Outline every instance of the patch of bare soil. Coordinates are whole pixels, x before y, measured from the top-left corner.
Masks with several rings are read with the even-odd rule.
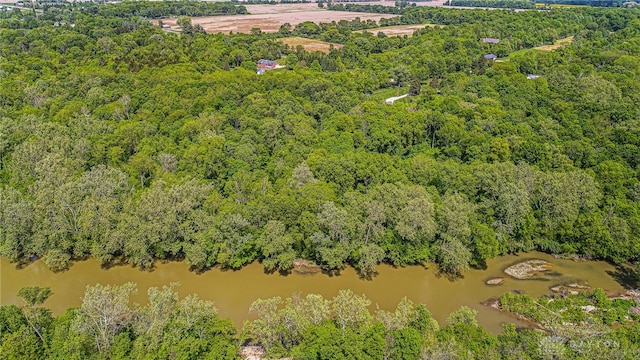
[[[523,261],[510,266],[505,269],[504,273],[514,278],[521,280],[532,279],[536,277],[536,275],[548,270],[552,265],[548,262],[543,260],[537,259],[531,259],[529,260]]]
[[[261,346],[242,346],[240,355],[242,359],[247,360],[293,360],[293,358],[269,359],[264,357],[266,353],[265,349]]]
[[[241,349],[240,355],[242,359],[249,360],[262,360],[264,355],[265,355],[265,349],[260,346],[242,346]]]
[[[497,278],[492,278],[487,280],[485,283],[487,285],[492,285],[494,286],[503,284],[505,280],[503,277],[495,277]]]
[[[295,272],[303,274],[308,274],[317,273],[321,271],[322,271],[321,267],[318,265],[302,259],[296,259],[293,263],[293,268]]]
[[[422,29],[426,27],[433,27],[437,25],[431,24],[419,24],[417,25],[406,25],[394,26],[375,28],[363,30],[357,32],[369,32],[376,35],[381,32],[388,36],[402,36],[406,35],[411,37],[416,30]]]
[[[336,49],[340,49],[344,46],[342,44],[332,43],[318,40],[310,39],[299,37],[289,37],[278,39],[283,43],[289,46],[295,50],[298,45],[302,46],[305,50],[310,52],[319,51],[326,53],[328,53],[332,47]]]
[[[246,5],[245,6],[248,12],[253,15],[262,14],[268,14],[289,13],[293,12],[314,11],[322,11],[323,9],[318,7],[316,3],[295,3],[293,4],[286,4],[270,5],[266,4]]]
[[[566,38],[557,40],[554,44],[550,45],[546,45],[540,46],[534,48],[535,50],[546,51],[552,51],[565,46],[569,44],[573,41],[574,37],[575,36],[571,36]]]
[[[566,294],[577,294],[581,291],[590,291],[593,289],[585,283],[570,283],[568,284],[561,284],[550,287],[550,290],[555,293]]]

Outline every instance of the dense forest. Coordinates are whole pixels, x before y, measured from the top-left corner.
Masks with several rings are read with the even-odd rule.
[[[283,25],[278,33],[206,34],[185,29],[182,34],[165,32],[145,18],[161,7],[161,16],[180,15],[191,3],[138,2],[96,7],[72,6],[46,9],[36,18],[30,10],[18,9],[0,13],[0,254],[22,264],[40,258],[52,269],[64,270],[71,261],[93,256],[105,265],[123,262],[150,269],[157,259],[182,259],[199,271],[212,267],[237,268],[257,260],[269,271],[290,271],[296,258],[303,258],[335,271],[352,264],[365,277],[373,276],[380,261],[399,266],[435,261],[442,271],[456,276],[498,254],[532,250],[619,262],[640,260],[640,15],[639,9],[557,9],[541,12],[477,11],[412,7],[406,9],[338,4],[331,7],[394,13],[399,16],[378,22],[357,20],[320,24]],[[166,359],[185,358],[236,359],[242,345],[261,345],[271,357],[291,356],[297,359],[637,359],[640,355],[640,310],[637,299],[607,297],[603,291],[537,298],[508,293],[496,301],[495,307],[532,322],[532,330],[508,325],[496,336],[479,326],[472,309],[461,308],[439,325],[424,306],[404,299],[394,311],[373,310],[370,300],[346,289],[330,300],[314,294],[303,297],[259,299],[248,310],[254,317],[239,330],[218,315],[215,305],[194,295],[179,297],[176,284],[148,289],[148,304],[130,304],[136,284],[88,286],[80,306],[54,317],[45,302],[52,292],[46,288],[23,288],[19,294],[24,304],[0,307],[0,359]],[[285,46],[277,39],[296,35],[345,45],[325,53]],[[357,31],[378,25],[434,24],[402,38]],[[288,68],[255,74],[258,59],[275,59]],[[570,44],[550,52],[532,49],[572,36]],[[384,98],[410,92],[412,96],[386,106]],[[485,37],[500,39],[496,45],[481,42]],[[484,61],[489,52],[499,56],[496,62]],[[217,4],[241,12],[243,8]]]
[[[435,261],[443,271],[456,275],[499,254],[536,249],[559,254],[572,254],[618,262],[640,258],[640,107],[640,11],[629,9],[563,9],[541,12],[472,11],[415,7],[383,24],[434,23],[407,38],[351,31],[376,24],[359,20],[317,25],[310,23],[282,27],[277,34],[171,34],[138,17],[114,17],[65,8],[36,17],[17,9],[0,16],[0,254],[18,262],[40,258],[53,269],[65,269],[71,260],[92,256],[105,264],[121,260],[150,269],[156,259],[183,259],[197,271],[216,266],[237,268],[259,259],[267,270],[290,270],[295,258],[305,258],[335,271],[350,263],[365,276],[375,275],[375,265],[383,261],[399,266]],[[294,33],[345,45],[326,54],[289,48],[276,40]],[[288,68],[256,76],[256,61],[260,59],[277,59]],[[527,49],[573,35],[571,45],[551,52]],[[383,104],[385,95],[393,96],[409,87],[414,95],[392,106]],[[483,37],[500,38],[496,45],[481,43]],[[499,62],[485,62],[487,53],[497,54]],[[527,74],[542,75],[528,81]]]
[[[286,356],[297,359],[345,360],[360,359],[416,360],[423,359],[637,359],[640,354],[640,308],[634,300],[622,298],[609,299],[601,289],[575,295],[535,298],[524,295],[505,294],[498,302],[503,310],[534,321],[539,329],[518,329],[512,324],[505,324],[501,333],[497,335],[488,332],[477,323],[475,310],[465,307],[451,313],[444,324],[438,324],[424,306],[415,304],[405,298],[391,311],[380,310],[370,311],[371,300],[344,289],[330,300],[312,293],[303,297],[258,299],[248,309],[256,319],[245,323],[242,331],[237,332],[229,320],[220,318],[214,305],[193,295],[180,298],[174,285],[148,289],[148,303],[144,305],[131,304],[128,297],[137,290],[135,284],[128,283],[123,285],[103,285],[87,286],[81,306],[55,317],[43,304],[52,292],[47,288],[23,288],[18,294],[25,300],[21,306],[0,306],[0,359],[38,360],[43,358],[60,359],[238,359],[241,345],[259,344],[270,358]]]

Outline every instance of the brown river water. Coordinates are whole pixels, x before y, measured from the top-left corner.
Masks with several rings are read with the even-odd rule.
[[[328,298],[335,296],[340,289],[350,289],[357,294],[363,294],[373,301],[371,310],[378,308],[392,311],[403,296],[417,303],[424,303],[438,321],[443,325],[449,314],[464,305],[478,310],[478,322],[492,332],[499,333],[502,323],[511,322],[519,326],[527,326],[509,316],[480,303],[509,291],[520,291],[533,297],[551,293],[549,288],[555,285],[577,282],[585,282],[592,287],[599,287],[611,292],[623,292],[623,288],[610,274],[615,272],[615,267],[605,262],[561,260],[540,252],[531,252],[526,254],[502,256],[489,261],[486,271],[474,269],[464,274],[463,278],[451,281],[445,277],[439,276],[435,264],[428,268],[417,266],[400,268],[384,265],[378,267],[378,275],[371,280],[360,279],[353,268],[347,268],[338,275],[314,274],[265,274],[261,264],[253,263],[237,271],[215,269],[199,274],[191,271],[185,262],[169,262],[157,263],[154,271],[144,271],[128,266],[116,266],[109,269],[102,268],[98,262],[92,259],[74,263],[68,271],[53,273],[39,260],[21,269],[4,258],[0,258],[0,305],[20,304],[21,300],[16,296],[19,289],[26,286],[48,286],[54,293],[44,305],[57,314],[63,313],[68,307],[79,307],[85,287],[96,283],[109,284],[137,283],[139,291],[132,300],[138,303],[146,303],[146,288],[177,282],[181,284],[177,289],[181,297],[196,292],[201,298],[213,301],[222,317],[230,317],[238,327],[249,318],[248,308],[255,299],[279,296],[284,298],[297,294],[319,293]],[[552,272],[542,280],[517,280],[504,275],[503,270],[511,264],[531,258],[547,260],[552,263]],[[485,285],[485,280],[493,277],[505,277],[504,285],[494,286]]]

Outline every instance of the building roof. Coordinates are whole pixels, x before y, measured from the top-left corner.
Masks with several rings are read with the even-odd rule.
[[[486,59],[495,59],[498,57],[494,54],[488,54],[483,57]]]
[[[260,59],[257,64],[261,65],[270,66],[275,66],[279,64],[275,61],[263,59]]]
[[[482,41],[484,43],[496,44],[499,43],[500,40],[496,38],[483,38]]]

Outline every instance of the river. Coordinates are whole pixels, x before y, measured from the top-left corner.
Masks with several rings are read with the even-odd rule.
[[[278,274],[265,274],[261,264],[253,263],[237,271],[214,269],[200,274],[190,271],[184,262],[159,262],[153,271],[144,271],[128,266],[117,266],[105,269],[94,259],[74,263],[68,271],[53,273],[40,261],[36,261],[21,269],[12,264],[5,258],[0,258],[0,305],[21,304],[16,295],[19,289],[26,286],[49,286],[54,293],[44,305],[57,314],[61,314],[69,307],[79,306],[85,287],[96,283],[109,284],[137,283],[139,291],[132,300],[139,303],[146,302],[146,291],[148,287],[165,285],[177,281],[182,285],[177,289],[181,297],[196,292],[201,298],[213,301],[222,317],[230,317],[238,327],[249,318],[248,308],[255,299],[277,296],[288,297],[297,294],[318,293],[328,298],[335,296],[340,289],[351,289],[357,294],[364,294],[372,300],[372,310],[378,308],[390,310],[405,296],[417,303],[424,303],[438,321],[443,325],[449,313],[464,305],[478,310],[479,323],[494,333],[499,332],[503,322],[523,323],[480,303],[509,291],[521,291],[532,296],[549,295],[551,286],[562,283],[585,281],[591,286],[614,292],[625,290],[609,273],[615,271],[615,267],[605,262],[560,260],[539,252],[531,252],[526,254],[502,256],[489,261],[486,271],[474,269],[464,274],[463,278],[452,281],[437,274],[435,264],[428,268],[413,266],[398,269],[385,264],[378,267],[378,275],[371,280],[361,280],[352,268],[347,268],[338,275],[331,276],[321,273],[304,275],[295,273],[285,276]],[[510,278],[503,273],[504,268],[514,263],[531,258],[543,259],[551,262],[553,274],[542,280],[518,280]],[[499,286],[487,286],[484,281],[493,277],[505,277],[505,282]]]

